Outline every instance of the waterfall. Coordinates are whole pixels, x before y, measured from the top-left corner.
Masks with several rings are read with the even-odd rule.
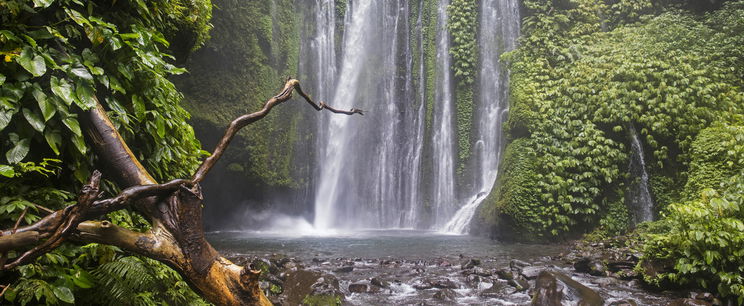
[[[480,204],[487,196],[493,187],[496,180],[504,144],[502,140],[502,126],[508,112],[508,74],[499,61],[499,56],[503,53],[514,49],[519,32],[519,13],[518,0],[484,0],[481,6],[479,36],[480,63],[479,80],[479,96],[476,115],[477,124],[475,150],[476,164],[478,168],[475,194],[468,198],[465,203],[442,229],[446,232],[462,234],[467,233],[470,222]]]
[[[632,154],[629,163],[629,172],[632,178],[637,179],[631,185],[629,190],[628,207],[630,208],[634,224],[649,221],[653,221],[654,217],[653,209],[654,205],[648,186],[649,176],[647,172],[643,148],[634,125],[629,124],[629,131],[631,138],[631,146]]]
[[[476,180],[476,193],[464,201],[459,201],[455,174],[457,137],[454,124],[455,99],[450,40],[447,24],[447,10],[450,0],[440,0],[434,9],[424,3],[402,0],[350,0],[345,9],[340,49],[336,47],[339,40],[336,0],[315,0],[307,18],[313,21],[312,29],[303,34],[310,43],[308,59],[303,59],[300,68],[301,74],[309,79],[316,97],[342,109],[357,108],[366,110],[365,116],[343,116],[322,112],[317,117],[315,174],[311,180],[315,186],[314,199],[315,205],[314,226],[319,229],[358,228],[435,228],[460,233],[464,232],[477,207],[489,193],[495,181],[502,147],[501,126],[508,109],[507,74],[498,61],[500,54],[514,48],[519,22],[517,0],[483,2],[480,20],[479,46],[481,60],[479,68],[475,111],[473,158]],[[430,47],[433,54],[428,58],[425,51]],[[433,103],[427,103],[427,98],[433,98]]]
[[[316,208],[314,224],[319,228],[377,228],[410,227],[415,218],[409,215],[413,201],[417,201],[418,177],[422,117],[418,106],[415,102],[412,80],[412,53],[409,38],[408,1],[373,0],[369,1],[350,1],[347,9],[341,63],[334,94],[330,104],[340,108],[360,108],[367,111],[364,117],[353,117],[323,114],[320,120],[329,122],[324,130],[324,150],[319,156],[320,173],[318,177],[319,183],[315,198]]]
[[[450,0],[440,0],[438,9],[436,63],[437,67],[433,124],[437,126],[433,134],[433,157],[434,189],[432,197],[435,206],[434,213],[435,226],[441,226],[450,216],[455,206],[454,177],[454,146],[455,142],[453,138],[453,84],[452,79],[449,32],[447,28],[447,8]]]

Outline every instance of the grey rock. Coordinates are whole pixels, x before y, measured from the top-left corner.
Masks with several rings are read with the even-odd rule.
[[[368,290],[368,285],[365,283],[351,283],[348,288],[350,292],[355,293],[366,293]]]
[[[441,289],[443,290],[439,290],[433,295],[433,299],[434,298],[441,301],[446,301],[451,302],[455,300],[456,294],[453,290],[449,289]]]

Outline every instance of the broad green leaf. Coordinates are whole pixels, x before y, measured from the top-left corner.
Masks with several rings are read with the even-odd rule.
[[[45,125],[44,121],[40,118],[38,114],[31,110],[24,107],[22,111],[24,116],[29,123],[33,128],[39,132],[43,132]]]
[[[2,175],[6,177],[10,177],[10,178],[14,177],[15,173],[14,168],[8,165],[0,165],[0,175]]]
[[[87,68],[79,63],[77,63],[70,71],[72,74],[83,79],[88,80],[93,80],[93,77],[90,73]]]
[[[83,270],[79,270],[74,273],[73,277],[73,281],[75,284],[77,286],[85,289],[93,287],[94,283],[93,279],[94,279],[92,275],[87,272]]]
[[[46,8],[50,6],[54,1],[55,0],[33,0],[34,4],[34,7],[39,7]]]
[[[133,107],[135,112],[135,115],[138,119],[143,120],[145,119],[145,115],[146,109],[144,103],[141,98],[137,95],[133,95],[132,98]]]
[[[63,119],[63,123],[77,136],[82,136],[82,134],[78,121],[73,117],[70,117]]]
[[[59,147],[62,143],[62,139],[61,134],[58,130],[49,128],[45,131],[44,135],[47,142],[56,155],[60,155]]]
[[[70,289],[66,287],[58,286],[53,289],[54,295],[60,300],[66,303],[70,303],[71,304],[75,302],[74,296]]]
[[[57,79],[56,77],[52,76],[50,80],[50,85],[53,93],[62,99],[68,106],[75,102],[75,97],[73,94],[72,86],[68,83],[66,79]]]
[[[72,142],[73,142],[75,146],[81,154],[86,154],[87,152],[87,148],[83,137],[81,136],[76,135],[72,138]]]
[[[69,9],[65,9],[66,12],[68,16],[72,18],[78,25],[82,26],[86,24],[90,24],[90,22],[80,13],[74,10]]]
[[[0,74],[0,85],[4,84],[4,83],[6,79],[6,77],[2,74]]]
[[[76,85],[76,93],[78,100],[77,99],[78,105],[81,109],[86,110],[96,106],[96,101],[93,95],[93,90],[87,82],[78,82]]]
[[[158,116],[157,116],[155,120],[156,125],[157,129],[157,134],[159,137],[164,138],[165,136],[165,125],[163,120],[162,117]]]
[[[21,53],[20,56],[16,57],[16,61],[25,69],[33,75],[33,76],[38,77],[42,75],[46,72],[46,65],[43,57],[38,55],[34,55],[33,50],[29,47],[25,47]]]
[[[25,158],[29,151],[30,139],[26,138],[17,142],[15,146],[10,150],[6,152],[6,158],[10,164],[14,164],[19,162]]]
[[[32,93],[36,100],[42,113],[45,122],[52,118],[56,112],[56,108],[51,102],[48,98],[43,92],[37,84],[35,84],[34,89]]]
[[[0,131],[2,131],[10,122],[14,113],[10,110],[5,111],[0,109]]]

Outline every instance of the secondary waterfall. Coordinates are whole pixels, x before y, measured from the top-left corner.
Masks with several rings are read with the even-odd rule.
[[[646,167],[643,148],[634,125],[629,125],[629,131],[631,138],[631,144],[632,154],[629,163],[629,172],[633,181],[629,190],[628,203],[633,219],[633,224],[636,224],[647,221],[653,221],[654,217],[654,205],[652,197],[650,193],[648,184],[649,180],[649,176]]]
[[[486,198],[493,187],[496,180],[504,144],[502,140],[502,126],[508,112],[508,75],[499,60],[499,56],[503,53],[514,49],[519,32],[518,0],[483,0],[480,15],[479,48],[480,52],[479,95],[477,113],[477,140],[474,148],[477,165],[479,169],[476,184],[476,191],[457,212],[445,226],[443,231],[454,233],[467,233],[469,224],[479,205]]]
[[[458,142],[455,124],[455,95],[447,11],[450,0],[440,0],[434,5],[424,1],[388,0],[352,0],[342,7],[332,0],[315,0],[307,11],[308,29],[303,35],[311,51],[300,65],[300,73],[312,83],[314,96],[338,108],[359,108],[366,111],[363,117],[319,113],[316,134],[316,173],[313,178],[315,205],[314,226],[319,229],[342,228],[431,228],[463,233],[480,203],[490,191],[496,178],[501,150],[501,127],[508,110],[507,73],[498,61],[503,52],[513,49],[519,29],[518,4],[516,0],[501,1],[484,0],[481,8],[479,40],[480,60],[474,105],[473,142],[470,164],[474,164],[475,195],[469,196],[458,190],[456,146]]]

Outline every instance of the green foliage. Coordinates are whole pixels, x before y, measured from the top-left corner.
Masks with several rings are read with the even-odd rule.
[[[704,189],[700,198],[682,203],[671,204],[667,210],[666,218],[658,222],[665,225],[666,231],[648,234],[641,265],[645,262],[663,261],[671,262],[673,267],[671,271],[644,275],[646,281],[657,285],[667,281],[682,285],[693,284],[709,290],[714,290],[724,297],[734,296],[738,298],[738,304],[744,303],[744,239],[744,171],[724,181],[724,186],[715,189]]]
[[[458,166],[457,171],[461,175],[471,152],[471,131],[472,129],[474,116],[473,111],[474,104],[473,97],[473,91],[472,86],[457,86],[456,95],[456,122],[458,147]]]
[[[744,127],[740,126],[731,126],[718,124],[710,128],[701,131],[693,143],[691,153],[692,161],[690,165],[688,179],[684,189],[684,195],[686,199],[694,199],[699,197],[701,192],[707,188],[715,188],[720,187],[721,183],[737,173],[744,164]]]
[[[672,270],[656,274],[643,271],[645,280],[653,284],[659,285],[666,281],[682,285],[694,284],[710,290],[715,290],[723,296],[737,296],[741,304],[744,298],[744,262],[741,258],[744,253],[744,193],[744,127],[717,124],[700,132],[693,144],[690,172],[685,190],[687,201],[669,205],[665,212],[665,218],[657,222],[663,230],[654,231],[648,234],[643,260],[647,262],[672,262]]]
[[[311,306],[332,306],[341,305],[341,297],[334,295],[306,295],[302,301],[302,305]]]
[[[447,7],[448,18],[447,23],[447,28],[452,38],[452,40],[449,52],[453,58],[453,63],[452,68],[457,79],[464,85],[471,85],[475,79],[477,58],[477,43],[476,39],[477,27],[477,2],[470,0],[453,0]]]
[[[593,1],[570,1],[561,5],[548,1],[526,1],[525,6],[532,14],[523,20],[524,33],[517,51],[504,55],[503,59],[511,62],[511,111],[507,126],[511,139],[524,137],[530,140],[527,150],[541,167],[536,170],[535,180],[527,184],[538,187],[532,199],[517,201],[502,199],[507,203],[522,203],[518,206],[541,219],[522,226],[529,227],[539,223],[536,229],[540,235],[554,236],[568,233],[578,228],[600,225],[613,231],[623,226],[599,221],[605,213],[622,214],[615,199],[621,198],[626,175],[629,137],[628,126],[633,125],[639,130],[643,145],[651,155],[648,163],[656,172],[667,171],[668,177],[678,177],[675,172],[690,165],[692,142],[698,133],[716,120],[735,122],[743,112],[744,94],[741,90],[741,59],[722,53],[738,55],[744,50],[741,14],[744,10],[742,2],[729,3],[725,8],[700,18],[681,11],[672,11],[655,16],[626,17],[633,11],[635,15],[653,11],[643,2],[615,2],[615,6]],[[604,32],[603,16],[613,16],[612,11],[630,24],[616,22]],[[669,203],[675,194],[655,184]],[[504,172],[504,181],[516,178]]]
[[[187,63],[190,74],[175,78],[176,83],[184,90],[186,106],[194,115],[202,131],[215,131],[215,135],[205,135],[209,138],[219,138],[224,126],[239,115],[259,110],[265,101],[277,93],[287,76],[296,76],[300,45],[297,12],[294,1],[282,0],[273,4],[269,1],[215,1],[214,28],[211,33],[212,38],[203,48],[195,52]],[[297,123],[303,114],[294,110],[295,102],[274,110],[271,115],[252,125],[250,130],[239,133],[232,146],[238,149],[228,151],[224,158],[228,164],[235,163],[246,169],[243,176],[260,186],[285,186],[294,187],[298,184],[293,171],[293,147],[298,128]],[[338,6],[344,5],[345,1],[336,1]],[[214,74],[218,68],[220,73]]]
[[[94,161],[78,118],[100,102],[121,134],[149,171],[158,180],[190,176],[202,152],[191,127],[183,124],[190,116],[179,104],[182,96],[167,78],[185,71],[176,67],[170,52],[182,53],[199,45],[208,37],[211,2],[203,0],[183,1],[116,1],[103,3],[91,1],[63,0],[0,1],[0,154],[0,222],[4,228],[10,228],[25,210],[21,225],[29,224],[45,214],[41,208],[60,209],[74,202],[74,193],[88,177]],[[64,245],[32,263],[2,274],[3,283],[12,283],[3,299],[20,304],[58,303],[100,304],[101,284],[91,274],[98,266],[124,256],[124,252],[112,247],[93,245],[79,247]],[[152,303],[176,303],[199,299],[175,274],[158,279],[164,287],[180,288],[178,293],[142,290]],[[112,221],[127,226],[147,226],[140,216],[122,210],[111,215]],[[151,261],[146,264],[153,272],[168,268],[160,263]],[[117,191],[113,184],[106,183],[108,193]]]

